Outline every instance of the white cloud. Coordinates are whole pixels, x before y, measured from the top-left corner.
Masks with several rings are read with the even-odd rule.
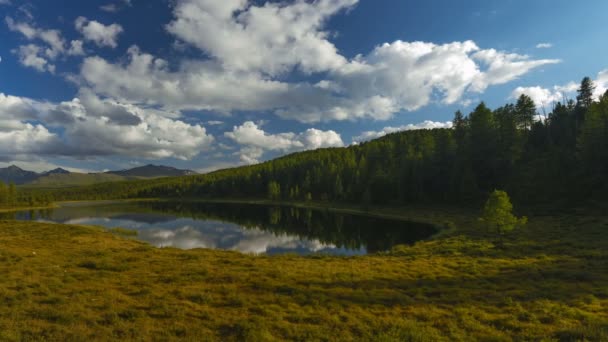
[[[539,49],[545,49],[552,48],[553,46],[553,44],[551,43],[540,43],[536,45],[536,48]]]
[[[16,49],[10,51],[18,56],[20,63],[24,66],[33,68],[40,72],[48,71],[54,73],[55,69],[55,65],[50,63],[46,58],[41,56],[41,49],[39,46],[33,44],[23,45]]]
[[[11,51],[18,56],[21,65],[33,68],[41,72],[47,71],[53,73],[55,72],[55,66],[51,61],[55,60],[60,56],[65,55],[74,56],[83,55],[82,42],[73,40],[68,48],[66,42],[62,36],[60,31],[52,29],[48,30],[37,28],[35,25],[24,22],[17,22],[10,17],[6,17],[5,20],[10,30],[21,33],[27,40],[32,41],[37,40],[43,43],[42,45],[32,44],[23,45]]]
[[[225,137],[232,139],[242,147],[239,153],[241,160],[248,164],[257,163],[266,151],[280,151],[285,153],[306,150],[330,147],[342,147],[344,144],[339,134],[334,131],[323,131],[312,128],[298,134],[292,132],[275,134],[268,134],[253,122],[248,121],[239,126],[234,127],[232,132],[225,132]]]
[[[98,8],[103,11],[111,13],[115,13],[119,11],[125,7],[129,7],[132,6],[131,1],[132,0],[121,0],[117,2],[119,3],[109,3],[105,5],[102,5]]]
[[[114,13],[119,11],[119,7],[115,4],[105,4],[107,5],[102,5],[98,8],[100,8],[100,10],[111,13]]]
[[[94,20],[88,20],[87,18],[80,16],[75,21],[75,26],[78,31],[83,34],[85,40],[93,42],[100,47],[107,47],[116,48],[118,45],[117,41],[118,39],[118,35],[124,31],[121,25],[114,23],[110,25],[105,25]]]
[[[41,124],[35,124],[27,122],[36,120],[39,111],[47,108],[47,104],[41,103],[27,99],[6,95],[0,92],[0,157],[4,158],[10,156],[14,157],[19,155],[26,156],[45,152],[57,145],[59,138],[45,127]]]
[[[25,36],[27,39],[31,40],[37,37],[38,35],[38,30],[30,25],[26,23],[16,22],[10,17],[6,17],[5,20],[8,26],[11,31],[18,32]]]
[[[0,156],[28,155],[33,154],[45,153],[47,148],[57,144],[59,140],[58,136],[52,133],[45,127],[39,124],[36,125],[12,120],[4,121],[0,120]]]
[[[226,1],[206,0],[179,0],[174,10],[175,19],[166,28],[179,39],[193,45],[219,60],[226,69],[245,71],[259,71],[271,75],[277,75],[296,67],[305,72],[315,72],[331,70],[346,64],[346,59],[338,53],[336,47],[326,39],[329,34],[322,29],[327,19],[340,11],[350,8],[356,4],[359,0],[321,0],[312,2],[298,1],[289,4],[281,2],[267,2],[262,6],[257,6],[246,0],[230,0]]]
[[[556,63],[556,60],[530,60],[525,56],[503,53],[493,50],[481,50],[472,42],[454,43],[442,45],[420,42],[410,43],[398,41],[378,47],[367,56],[360,56],[340,67],[327,73],[327,79],[312,85],[305,82],[289,83],[264,76],[260,73],[227,70],[217,61],[196,62],[192,61],[183,62],[176,71],[169,70],[167,61],[142,52],[136,47],[129,48],[129,62],[122,64],[113,64],[99,57],[86,58],[80,73],[87,85],[99,93],[127,102],[150,105],[159,105],[171,110],[210,110],[225,113],[241,110],[258,111],[270,111],[284,118],[307,122],[369,118],[384,120],[391,118],[396,112],[417,110],[435,100],[448,104],[457,102],[468,92],[482,92],[488,86],[506,83],[541,65]]]
[[[519,98],[522,94],[524,94],[530,97],[538,107],[543,107],[550,106],[555,103],[560,102],[565,103],[569,99],[573,99],[572,91],[575,91],[577,86],[575,84],[575,88],[571,91],[561,91],[556,87],[549,89],[538,86],[530,87],[519,87],[514,90],[513,91],[510,97],[511,99],[515,99]]]
[[[13,51],[18,57],[20,62],[23,66],[30,67],[38,71],[43,72],[47,71],[53,73],[55,72],[55,65],[50,63],[46,58],[42,56],[43,52],[39,46],[32,44],[23,45]]]
[[[608,69],[607,69],[598,73],[598,75],[595,81],[596,88],[594,94],[595,97],[598,98],[605,93],[608,89]]]
[[[60,55],[65,52],[65,40],[63,39],[59,30],[48,30],[40,29],[27,23],[14,21],[11,17],[6,17],[5,20],[10,30],[16,32],[20,33],[30,41],[36,39],[40,40],[49,46],[43,50],[47,58],[54,59]]]
[[[72,40],[68,51],[68,55],[78,56],[82,55],[86,55],[85,54],[83,47],[83,42],[79,40]]]
[[[474,80],[472,87],[472,91],[483,92],[488,86],[507,83],[527,73],[533,69],[544,65],[560,63],[562,61],[555,59],[530,60],[528,56],[510,53],[504,53],[493,49],[481,50],[477,52],[472,56],[475,60],[479,60],[487,66],[487,69]]]
[[[183,60],[175,67],[170,68],[167,61],[141,51],[135,45],[128,50],[128,60],[114,64],[98,56],[85,59],[81,69],[82,85],[92,88],[96,93],[137,105],[155,105],[171,111],[192,110],[206,110],[229,114],[234,111],[267,111],[284,118],[309,123],[323,121],[363,119],[387,120],[399,112],[416,110],[433,102],[448,104],[460,102],[467,93],[482,93],[489,86],[507,83],[538,67],[559,62],[551,59],[534,60],[527,56],[480,48],[472,41],[443,44],[398,41],[380,45],[366,55],[359,55],[350,60],[341,55],[329,40],[330,34],[323,29],[326,21],[338,12],[352,8],[358,0],[321,0],[313,2],[298,1],[293,3],[275,2],[258,5],[246,0],[213,1],[209,0],[178,0],[174,9],[174,19],[166,28],[178,39],[203,51],[210,58],[205,60]],[[315,82],[288,82],[282,74],[295,70],[306,73],[316,73],[323,78]]]
[[[187,160],[194,157],[209,147],[214,140],[201,125],[191,125],[179,120],[170,119],[153,111],[107,99],[101,99],[87,90],[82,90],[78,98],[61,104],[47,117],[47,121],[51,123],[59,119],[58,123],[66,128],[65,134],[67,143],[72,154],[87,156],[92,155],[115,155],[139,157],[152,159],[175,158]],[[61,119],[57,117],[58,113],[65,115]],[[65,119],[72,121],[65,125]]]
[[[0,92],[0,120],[32,120],[36,119],[39,112],[48,108],[48,105],[40,102],[25,98],[8,95]]]
[[[385,135],[402,131],[425,129],[450,128],[452,127],[452,121],[444,122],[437,122],[428,120],[417,124],[409,124],[397,127],[386,127],[379,131],[367,131],[358,136],[353,137],[353,142],[358,143],[375,139],[385,136]]]
[[[172,114],[166,114],[160,111],[117,102],[109,99],[102,99],[84,88],[76,99],[58,104],[44,103],[29,99],[0,94],[0,154],[10,155],[34,153],[41,155],[54,156],[60,155],[82,157],[119,155],[154,159],[169,158],[190,159],[208,149],[215,139],[200,125],[193,125],[171,118]],[[61,127],[63,131],[61,138],[49,130],[56,127]],[[33,125],[28,121],[39,122]]]
[[[263,79],[252,74],[229,72],[212,62],[186,62],[181,65],[179,70],[175,72],[169,70],[167,61],[142,52],[136,47],[132,47],[128,50],[129,58],[127,65],[112,64],[99,57],[86,58],[81,69],[81,75],[85,82],[97,92],[115,98],[134,103],[156,105],[175,110],[189,109],[228,112],[234,110],[264,110],[272,107],[288,89],[288,84]]]

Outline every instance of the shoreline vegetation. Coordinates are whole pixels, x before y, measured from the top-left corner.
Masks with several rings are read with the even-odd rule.
[[[553,215],[533,216],[525,227],[506,236],[504,242],[498,243],[496,235],[480,227],[476,217],[479,213],[471,209],[419,207],[368,208],[373,214],[440,224],[450,222],[450,227],[434,237],[411,246],[400,246],[388,253],[355,257],[246,255],[231,251],[159,249],[121,234],[94,227],[0,220],[0,272],[5,275],[0,281],[0,340],[73,340],[136,339],[258,341],[287,340],[435,341],[462,340],[545,340],[549,341],[604,340],[608,339],[608,244],[604,236],[608,221],[598,204],[598,210],[582,209]],[[332,204],[300,203],[301,206],[363,214],[365,210]],[[277,201],[245,200],[249,204],[276,205]]]
[[[38,210],[51,209],[58,208],[58,203],[54,203],[52,204],[40,206],[26,206],[4,207],[0,207],[0,213],[7,213],[23,211]]]

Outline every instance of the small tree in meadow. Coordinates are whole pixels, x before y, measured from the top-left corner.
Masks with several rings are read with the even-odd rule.
[[[527,217],[518,218],[512,214],[513,207],[507,193],[496,189],[489,197],[484,207],[482,217],[479,219],[491,230],[495,230],[500,235],[501,239],[507,233],[518,227],[525,225],[527,222]]]

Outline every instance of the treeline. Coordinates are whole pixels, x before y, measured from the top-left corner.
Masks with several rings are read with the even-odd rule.
[[[23,192],[18,190],[14,183],[6,184],[0,180],[0,182],[0,208],[24,207],[29,206],[29,207],[36,206],[47,205],[52,202],[52,194],[44,192],[35,193],[29,192]]]
[[[483,102],[467,115],[457,111],[452,129],[417,130],[391,134],[376,140],[345,148],[322,149],[294,154],[256,165],[224,170],[205,175],[96,185],[87,187],[55,190],[53,194],[58,199],[102,199],[148,197],[233,198],[267,198],[275,200],[292,200],[335,201],[371,204],[422,202],[476,203],[486,198],[489,192],[495,189],[504,189],[520,202],[538,203],[560,200],[574,201],[590,197],[603,198],[607,190],[608,154],[608,92],[595,101],[593,97],[594,85],[590,78],[584,78],[576,99],[556,103],[550,113],[540,115],[531,98],[523,94],[516,103],[491,110]]]

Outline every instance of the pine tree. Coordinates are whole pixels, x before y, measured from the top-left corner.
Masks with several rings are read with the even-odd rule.
[[[497,152],[497,138],[496,125],[492,111],[483,102],[469,115],[470,135],[470,157],[469,161],[475,174],[476,182],[482,190],[489,190],[496,186],[495,181],[495,173],[497,164],[496,160]]]
[[[586,109],[590,108],[593,101],[593,94],[596,88],[593,82],[589,77],[585,77],[581,82],[580,88],[578,90],[577,102],[577,106]]]
[[[522,94],[518,99],[517,103],[515,107],[516,115],[516,120],[519,127],[525,129],[530,129],[534,122],[534,118],[536,114],[536,107],[534,102],[528,95]]]

